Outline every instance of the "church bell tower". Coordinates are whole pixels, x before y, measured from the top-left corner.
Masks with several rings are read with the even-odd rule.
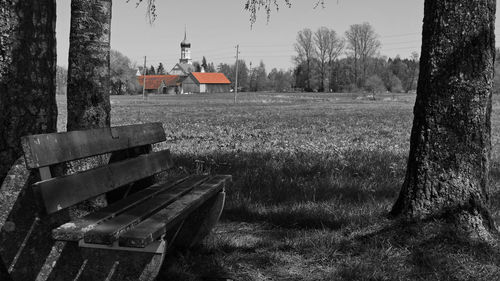
[[[186,28],[185,29],[185,34],[184,39],[181,43],[180,45],[181,47],[181,54],[180,63],[183,63],[192,64],[191,54],[190,49],[191,45],[188,41],[187,39],[187,35]]]

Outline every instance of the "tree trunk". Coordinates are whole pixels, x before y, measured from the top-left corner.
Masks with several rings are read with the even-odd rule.
[[[410,220],[442,217],[453,218],[459,227],[479,235],[497,232],[488,210],[488,178],[491,146],[490,135],[491,96],[494,71],[495,47],[494,33],[496,0],[444,0],[440,1],[426,0],[425,5],[422,46],[419,77],[410,147],[410,151],[405,180],[398,198],[390,214]]]
[[[357,55],[355,52],[354,57],[354,84],[357,88],[361,87],[359,86],[358,73],[358,62]]]
[[[362,69],[363,67],[362,80],[360,84],[362,88],[363,86],[364,88],[366,81],[366,70],[367,66],[366,57],[363,57],[362,60]]]
[[[68,74],[67,107],[68,116],[67,131],[105,127],[110,126],[110,92],[111,88],[110,71],[110,45],[112,0],[71,0],[71,17]],[[77,217],[107,205],[106,196],[103,195],[80,204],[69,212],[73,217]],[[80,161],[73,162],[65,167],[63,173],[69,173],[79,170],[83,167],[98,167],[107,163],[110,159],[104,155]]]
[[[57,107],[55,98],[56,88],[56,41],[55,34],[56,0],[0,0],[0,133],[0,185],[11,166],[21,155],[20,137],[32,134],[52,132],[57,131]]]
[[[325,62],[322,61],[321,64],[321,83],[320,87],[321,87],[319,92],[325,92]]]
[[[306,90],[307,92],[312,91],[311,86],[311,80],[310,82],[311,74],[311,69],[310,65],[311,63],[309,59],[307,61],[307,88]]]
[[[103,127],[110,125],[110,41],[111,15],[112,0],[71,0],[71,23],[70,38],[67,100],[68,114],[67,131]]]

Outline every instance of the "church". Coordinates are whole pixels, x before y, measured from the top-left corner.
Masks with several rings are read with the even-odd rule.
[[[181,50],[181,54],[179,62],[171,70],[167,75],[154,75],[138,76],[138,81],[141,86],[144,87],[147,93],[168,94],[208,93],[219,93],[230,92],[231,87],[231,83],[223,73],[213,73],[205,72],[203,68],[202,68],[201,72],[196,72],[191,57],[191,45],[187,39],[187,34],[185,30],[184,39],[180,44]]]

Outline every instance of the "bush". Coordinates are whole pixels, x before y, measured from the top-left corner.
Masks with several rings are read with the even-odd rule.
[[[386,88],[382,79],[377,75],[372,75],[366,80],[365,85],[365,90],[366,90],[374,94],[386,91]]]

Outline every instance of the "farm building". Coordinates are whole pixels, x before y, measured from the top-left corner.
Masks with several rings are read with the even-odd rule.
[[[141,87],[144,87],[144,81],[146,82],[145,87],[146,92],[150,94],[154,93],[157,94],[179,94],[181,90],[181,77],[177,75],[146,75],[146,79],[144,79],[144,76],[138,76],[138,81]]]
[[[146,75],[146,82],[145,89],[147,93],[168,94],[197,93],[214,93],[229,92],[231,87],[231,83],[223,73],[205,73],[203,67],[201,72],[194,72],[195,68],[192,62],[190,49],[191,45],[187,39],[186,31],[181,45],[181,56],[179,62],[171,70],[168,75]],[[139,85],[144,86],[144,76],[141,76],[139,71],[138,76]]]
[[[213,73],[195,72],[191,72],[189,76],[182,82],[182,89],[185,94],[190,92],[195,93],[217,93],[228,92],[230,91],[231,83],[223,73]]]

